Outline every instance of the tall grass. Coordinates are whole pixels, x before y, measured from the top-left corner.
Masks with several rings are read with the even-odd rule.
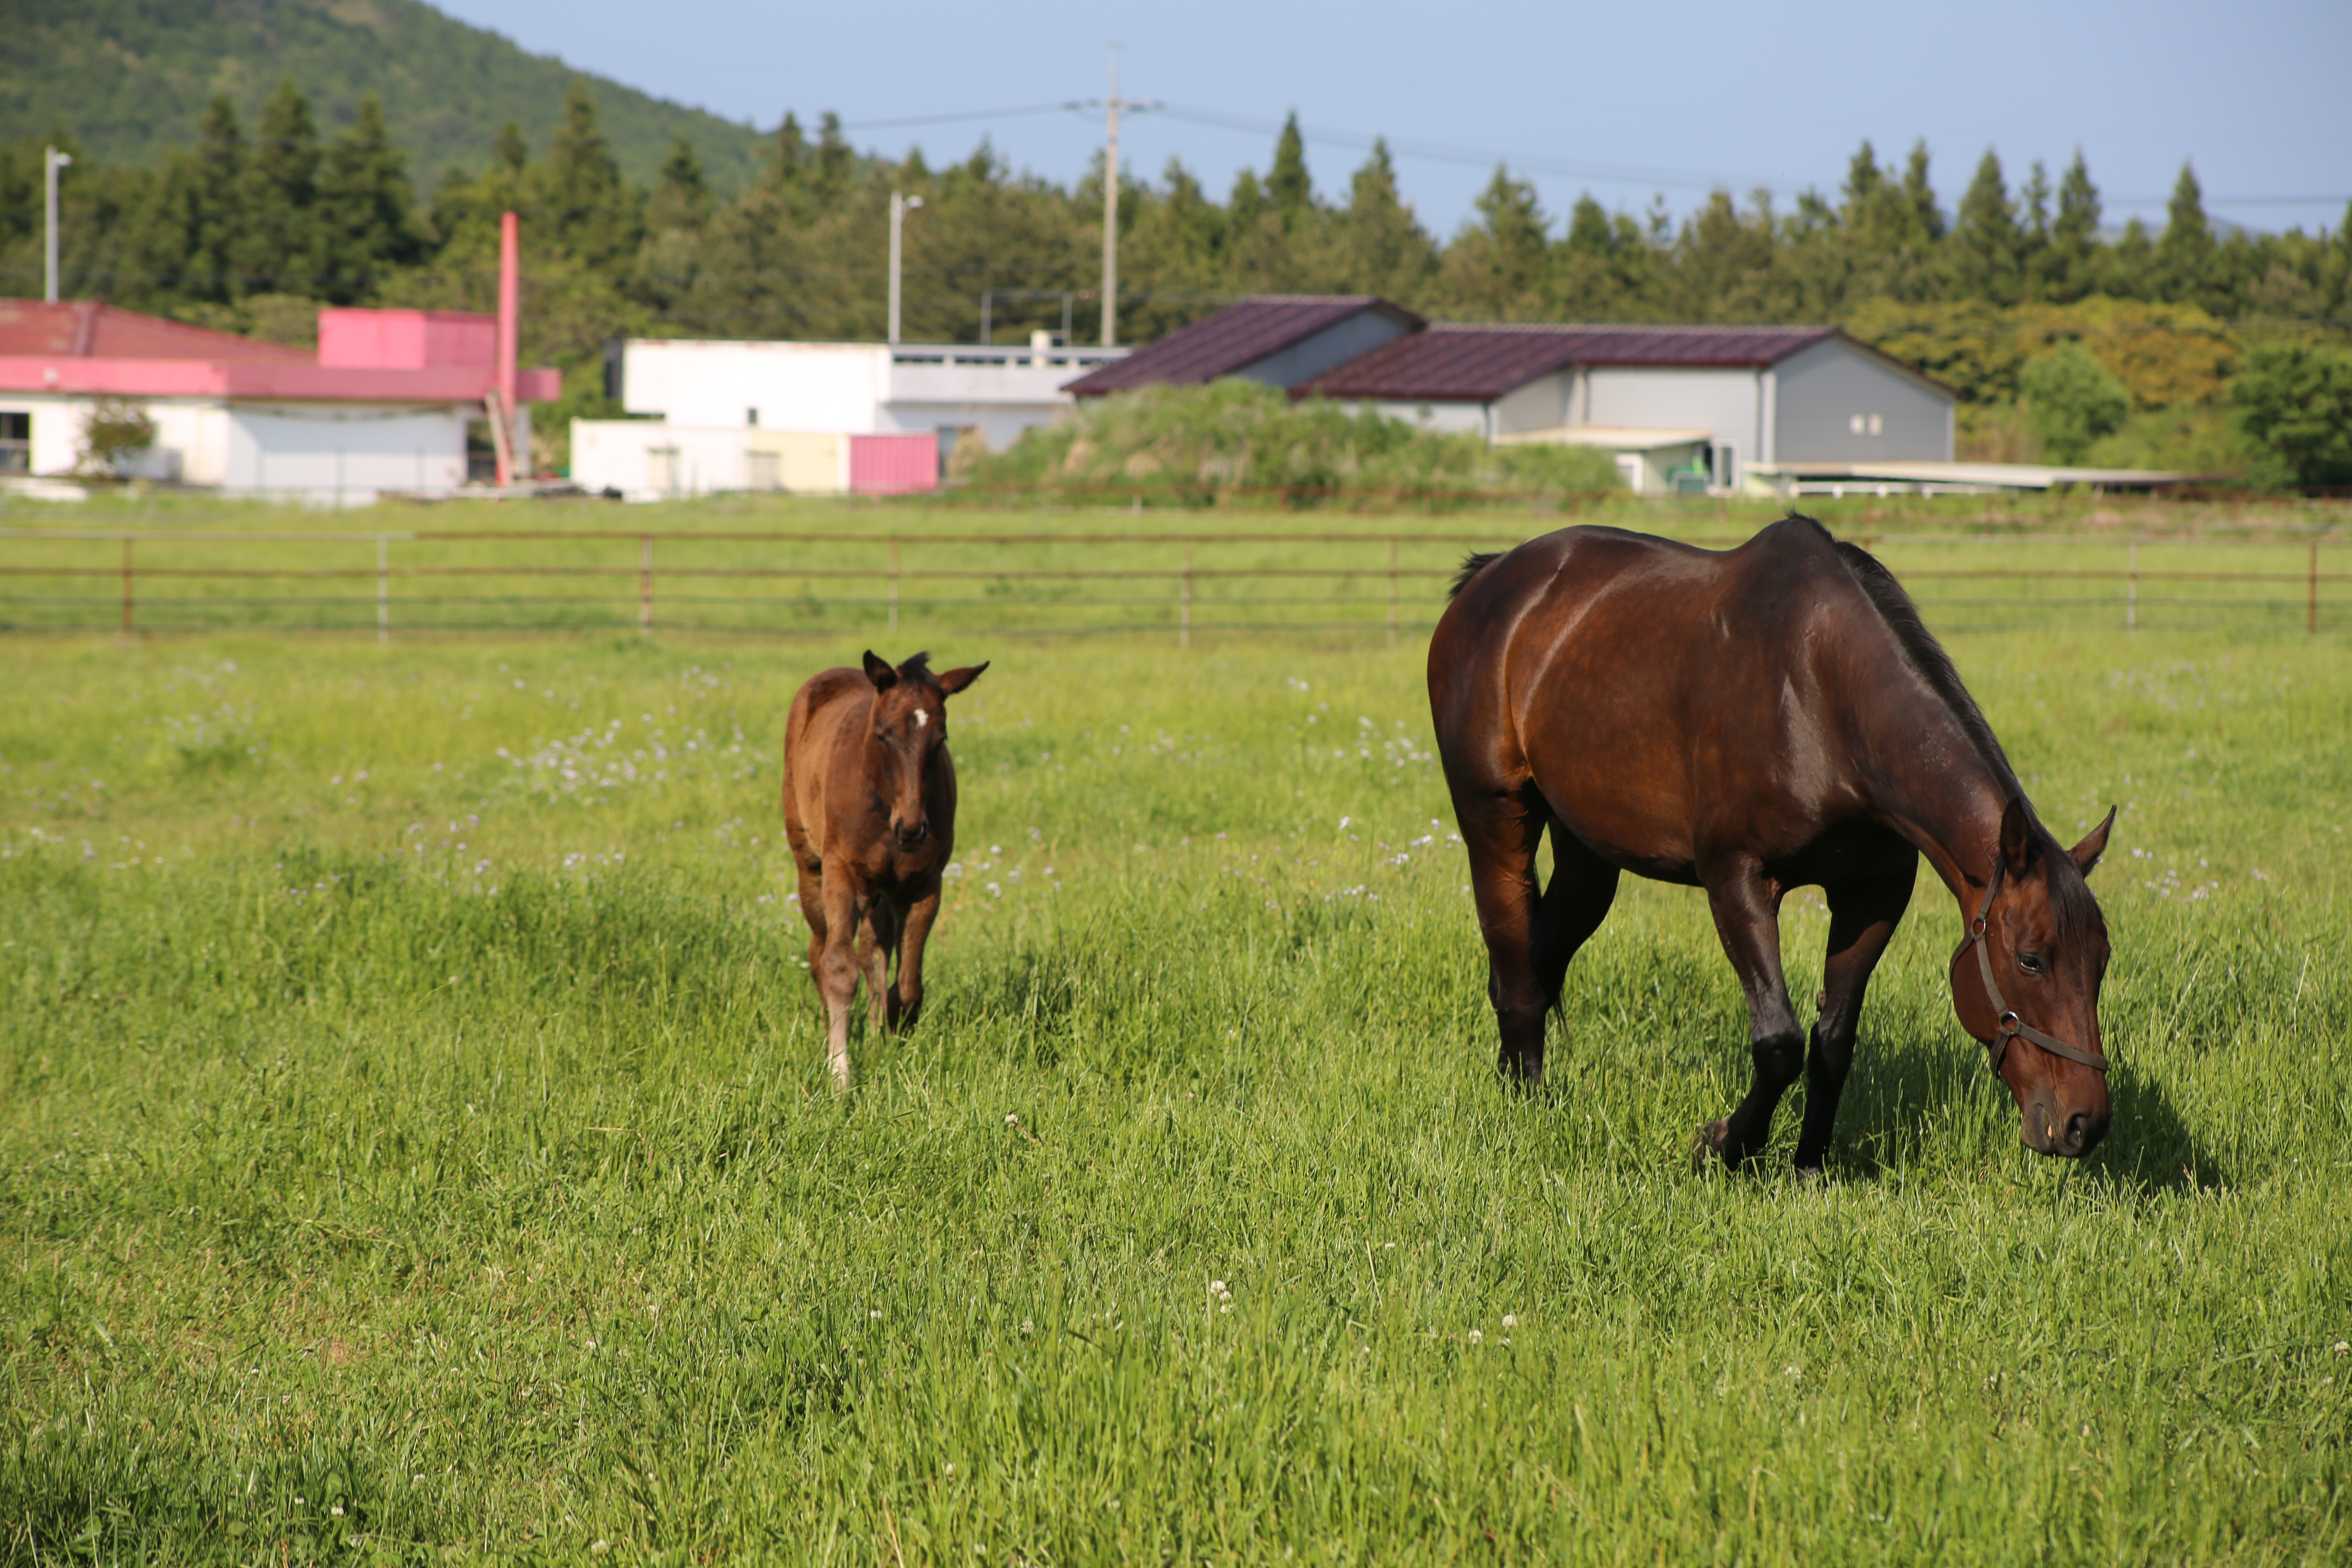
[[[2054,827],[2124,805],[2101,891],[2117,950],[2104,1010],[2119,1102],[2109,1142],[2079,1170],[2030,1157],[1944,995],[1956,911],[1927,884],[1874,987],[1826,1180],[1785,1178],[1797,1105],[1752,1176],[1693,1178],[1681,1150],[1745,1085],[1745,1015],[1696,893],[1633,883],[1572,973],[1542,1095],[1497,1089],[1483,969],[1409,647],[942,644],[940,658],[996,660],[950,710],[965,804],[922,1031],[854,1044],[861,1087],[832,1095],[775,812],[777,729],[797,679],[858,649],[531,640],[386,649],[246,637],[5,645],[16,700],[0,712],[0,1546],[8,1562],[842,1561],[2340,1562],[2352,1337],[2352,1012],[2344,862],[2352,689],[2338,638],[2049,628],[1954,637],[1954,652]],[[1813,994],[1826,912],[1804,894],[1784,914],[1792,994]]]
[[[1357,414],[1321,399],[1293,400],[1280,389],[1238,378],[1193,386],[1158,387],[1087,401],[1055,424],[1029,430],[1007,450],[971,463],[962,476],[984,491],[1005,486],[1098,500],[1113,496],[1144,504],[1202,505],[1253,492],[1285,491],[1291,506],[1360,505],[1364,495],[1471,500],[1496,493],[1568,500],[1591,499],[1622,488],[1611,456],[1595,448],[1561,447],[1491,447],[1480,435],[1435,433],[1373,412]]]

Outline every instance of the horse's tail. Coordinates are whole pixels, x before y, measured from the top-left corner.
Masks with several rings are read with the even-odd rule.
[[[1507,552],[1472,552],[1465,556],[1448,593],[1449,600],[1458,596],[1483,570],[1502,557]]]

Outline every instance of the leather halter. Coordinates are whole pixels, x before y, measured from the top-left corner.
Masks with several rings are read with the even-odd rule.
[[[2107,1058],[2062,1041],[2022,1022],[2003,1000],[1993,973],[1987,933],[1990,910],[2003,881],[2006,858],[1996,849],[1993,870],[1979,910],[1953,959],[1956,963],[1962,951],[1974,945],[1988,1000],[1999,1017],[1993,1038],[1986,1042],[1991,1068],[1998,1074],[2011,1038],[2021,1038],[2051,1054],[2082,1064],[2105,1075],[2108,1070]]]

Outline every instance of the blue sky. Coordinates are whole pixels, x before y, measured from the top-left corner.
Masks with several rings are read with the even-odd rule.
[[[1612,209],[1687,208],[1713,184],[1771,186],[1782,203],[1809,184],[1832,193],[1862,137],[1893,158],[1924,136],[1948,209],[1990,145],[2017,185],[2036,157],[2058,173],[2080,146],[2114,223],[2136,213],[2157,221],[2183,159],[2193,159],[2214,217],[2259,228],[2337,226],[2352,193],[2352,3],[2299,0],[2074,4],[2004,0],[1927,8],[1840,0],[1782,5],[1710,3],[1515,7],[1204,0],[1151,6],[1015,0],[992,6],[929,0],[829,6],[730,0],[437,0],[446,11],[567,63],[766,129],[790,107],[806,121],[830,108],[852,124],[1030,108],[1103,94],[1110,44],[1119,43],[1123,94],[1169,105],[1127,122],[1123,159],[1152,177],[1176,154],[1221,196],[1244,164],[1264,168],[1280,117],[1299,113],[1318,191],[1338,195],[1374,132],[1394,142],[1406,197],[1441,235],[1461,223],[1498,155],[1534,180],[1556,218],[1586,189]],[[858,146],[896,155],[919,143],[934,163],[966,155],[984,133],[1017,166],[1066,182],[1100,147],[1100,113],[1052,110],[852,132]]]

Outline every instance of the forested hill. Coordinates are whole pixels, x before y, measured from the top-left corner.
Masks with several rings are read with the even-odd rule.
[[[223,93],[250,123],[274,89],[289,77],[310,98],[326,129],[352,122],[366,94],[380,98],[391,136],[418,176],[429,183],[452,165],[478,166],[488,160],[502,125],[513,120],[531,144],[544,145],[563,120],[567,86],[583,73],[412,0],[0,0],[0,141],[13,142],[61,131],[83,150],[109,161],[147,163],[185,142],[210,98]],[[741,125],[593,77],[585,77],[615,160],[630,181],[648,185],[681,135],[692,143],[709,183],[729,193],[747,185],[760,161],[760,136]]]

